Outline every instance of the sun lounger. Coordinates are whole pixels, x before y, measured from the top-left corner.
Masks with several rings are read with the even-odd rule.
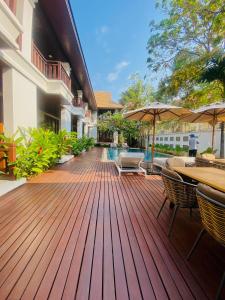
[[[144,153],[141,153],[123,152],[121,153],[120,153],[118,158],[115,162],[116,167],[119,173],[119,177],[121,174],[122,173],[144,173],[145,176],[146,174],[146,170],[141,167],[141,163],[143,162],[144,158]]]

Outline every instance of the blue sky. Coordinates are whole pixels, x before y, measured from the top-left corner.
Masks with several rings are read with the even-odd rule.
[[[155,8],[155,0],[114,0],[110,1],[104,0],[71,0],[71,3],[76,23],[83,49],[94,91],[95,90],[106,90],[112,92],[114,100],[119,100],[121,92],[125,90],[129,84],[129,76],[134,73],[138,72],[144,77],[148,72],[146,63],[147,57],[147,52],[146,47],[149,34],[149,24],[150,20],[160,18],[159,12]]]

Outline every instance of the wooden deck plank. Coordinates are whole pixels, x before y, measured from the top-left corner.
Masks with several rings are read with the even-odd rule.
[[[150,176],[146,179],[139,175],[126,175],[118,177],[113,163],[100,162],[101,149],[94,150],[29,181],[26,185],[0,197],[0,299],[21,299],[25,300],[36,299],[101,299],[108,300],[123,299],[213,299],[220,277],[225,266],[224,251],[216,242],[206,237],[190,263],[185,261],[185,255],[201,226],[197,211],[190,220],[182,210],[177,218],[172,239],[168,240],[167,233],[171,212],[167,204],[159,220],[155,219],[163,199],[161,179],[157,176]],[[200,260],[201,254],[205,259],[202,263]]]
[[[72,193],[74,199],[74,194],[79,199],[68,221],[64,232],[57,246],[57,248],[53,249],[49,248],[44,255],[39,263],[38,267],[35,271],[23,295],[22,299],[26,299],[31,298],[31,296],[35,294],[37,299],[44,299],[48,297],[50,291],[53,284],[58,271],[59,266],[63,258],[64,253],[67,246],[70,240],[74,240],[72,234],[73,234],[75,226],[78,226],[79,218],[83,213],[87,205],[87,202],[85,202],[85,197],[89,192],[89,188],[93,174],[88,173],[80,178],[81,183],[84,179],[85,183],[77,187]]]
[[[198,299],[205,299],[206,297],[202,290],[193,278],[191,273],[188,269],[184,261],[178,254],[172,246],[170,241],[165,233],[160,230],[161,229],[158,225],[157,221],[154,216],[151,210],[151,203],[149,203],[149,198],[144,195],[142,187],[140,187],[141,181],[137,179],[136,189],[133,189],[133,184],[131,187],[136,195],[136,199],[138,200],[141,205],[139,206],[142,210],[143,215],[149,223],[147,225],[153,236],[155,242],[159,250],[160,250],[161,256],[164,261],[164,263],[170,271],[170,272],[173,277],[176,284],[179,284],[179,291],[184,298],[190,299],[194,296],[191,293],[193,292]],[[186,281],[190,281],[190,289],[186,282]],[[135,178],[131,179],[135,182]],[[152,214],[153,218],[149,218]],[[151,230],[154,228],[156,230]],[[130,187],[130,181],[129,184]]]

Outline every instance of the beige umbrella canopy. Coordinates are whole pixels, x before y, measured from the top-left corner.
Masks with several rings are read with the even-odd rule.
[[[218,122],[222,122],[225,121],[225,102],[220,102],[222,103],[215,103],[208,105],[202,107],[198,109],[191,112],[190,114],[180,118],[181,121],[193,123],[206,123],[206,122],[211,124],[213,128],[212,135],[212,150],[214,147],[215,127]]]
[[[180,118],[181,116],[186,115],[190,113],[190,111],[184,108],[171,105],[157,102],[154,102],[147,106],[142,108],[127,112],[123,114],[124,117],[129,120],[152,122],[153,126],[153,131],[152,152],[152,160],[153,162],[154,154],[155,136],[156,122],[159,121],[168,121]]]

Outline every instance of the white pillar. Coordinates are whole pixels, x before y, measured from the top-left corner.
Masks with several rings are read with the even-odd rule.
[[[81,118],[78,118],[77,123],[77,136],[78,138],[82,138],[83,134],[83,122]]]
[[[24,56],[27,60],[31,61],[32,53],[32,37],[33,13],[35,5],[35,1],[33,0],[21,0],[17,1],[17,16],[23,27],[22,42],[22,48],[21,50]]]
[[[71,132],[71,112],[67,110],[68,109],[64,106],[65,107],[61,107],[61,129],[65,129],[69,132]]]
[[[37,127],[37,87],[29,80],[14,69],[3,69],[3,113],[5,132],[12,134],[20,127]]]

